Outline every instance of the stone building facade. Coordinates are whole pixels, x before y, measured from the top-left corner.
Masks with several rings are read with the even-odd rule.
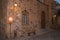
[[[18,37],[21,36],[29,36],[32,32],[34,34],[38,34],[39,33],[41,29],[50,29],[50,28],[52,25],[52,20],[51,22],[53,15],[54,11],[53,10],[54,0],[7,0],[7,9],[6,7],[7,13],[5,10],[6,14],[6,19],[5,17],[6,21],[5,20],[6,25],[5,32],[8,37],[12,36],[13,38],[14,36],[15,31],[16,32]],[[12,21],[11,26],[10,25],[8,19],[10,17],[14,18],[13,19],[13,23]],[[11,29],[9,28],[11,27]]]
[[[6,25],[5,22],[6,22],[5,18],[7,15],[6,16],[7,9],[6,11],[7,5],[7,0],[0,0],[0,39],[3,40],[5,37],[5,29]]]
[[[60,4],[56,4],[56,20],[55,18],[56,22],[56,26],[57,25],[56,29],[60,29]]]

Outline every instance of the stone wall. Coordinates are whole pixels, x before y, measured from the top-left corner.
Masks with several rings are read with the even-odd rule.
[[[15,31],[17,31],[18,36],[24,35],[22,36],[26,35],[25,36],[30,34],[31,33],[35,34],[36,32],[36,34],[39,33],[40,30],[42,26],[41,25],[41,18],[42,16],[41,15],[43,10],[45,13],[45,27],[48,28],[51,26],[51,21],[52,15],[51,2],[47,0],[46,2],[45,0],[45,4],[41,2],[39,2],[36,0],[8,0],[7,9],[7,18],[6,19],[8,19],[8,17],[11,17],[9,16],[13,17],[14,21],[12,22],[11,29],[11,35],[13,35],[12,37],[14,37],[14,30]],[[26,14],[30,15],[28,17],[29,21],[27,22],[30,24],[24,25],[22,24],[22,20],[23,12],[25,9],[28,13]],[[9,25],[7,20],[7,24],[6,31],[8,38],[10,35],[10,23]],[[17,6],[14,6],[14,4],[17,4]],[[53,2],[53,1],[52,0],[52,2]]]

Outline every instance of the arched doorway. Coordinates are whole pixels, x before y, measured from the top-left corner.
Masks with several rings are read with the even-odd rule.
[[[41,18],[41,28],[44,29],[45,29],[45,13],[46,12],[42,11]]]

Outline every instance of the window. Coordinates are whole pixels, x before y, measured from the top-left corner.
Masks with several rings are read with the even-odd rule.
[[[24,9],[22,16],[22,24],[24,25],[29,24],[29,16],[27,11],[25,10]]]
[[[23,19],[22,17],[23,21],[23,24],[27,24],[27,15],[25,14],[23,14]]]

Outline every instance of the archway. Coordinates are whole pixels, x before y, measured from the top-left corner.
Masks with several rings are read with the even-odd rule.
[[[46,12],[42,11],[41,18],[41,28],[45,29],[45,13]]]

